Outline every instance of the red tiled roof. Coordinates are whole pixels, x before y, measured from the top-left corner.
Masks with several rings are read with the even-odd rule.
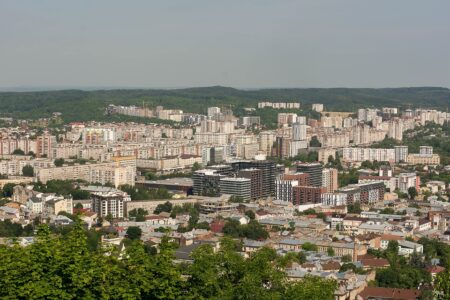
[[[365,299],[369,299],[370,297],[375,298],[387,299],[398,300],[415,300],[420,297],[421,293],[420,291],[411,289],[399,289],[393,288],[371,287],[367,287],[358,295]]]
[[[430,266],[432,267],[428,267],[426,270],[430,273],[439,273],[445,271],[445,268],[440,266]]]
[[[387,234],[382,234],[381,237],[382,240],[403,240],[403,237],[395,235]]]
[[[375,258],[368,258],[366,259],[361,259],[361,262],[363,266],[368,267],[372,267],[376,268],[389,266],[389,263],[387,259],[379,258],[381,259]]]

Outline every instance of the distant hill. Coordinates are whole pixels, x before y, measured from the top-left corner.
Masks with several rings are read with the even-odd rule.
[[[26,92],[0,92],[0,115],[5,116],[11,116],[19,118],[33,118],[48,117],[54,112],[62,112],[64,121],[106,120],[104,114],[105,107],[109,104],[134,105],[141,105],[144,101],[148,107],[159,105],[169,108],[180,108],[187,112],[205,113],[208,106],[230,105],[236,109],[244,107],[255,107],[257,102],[263,100],[300,102],[306,108],[310,108],[309,103],[323,103],[328,111],[352,111],[362,107],[373,107],[392,106],[404,108],[411,107],[433,108],[446,110],[450,103],[450,90],[446,88],[434,87],[390,88],[376,89],[354,88],[332,88],[328,89],[320,88],[300,88],[245,90],[219,86],[208,87],[177,89],[132,89],[98,90],[93,91],[73,90]]]

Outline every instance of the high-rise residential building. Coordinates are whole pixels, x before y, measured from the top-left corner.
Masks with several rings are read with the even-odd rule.
[[[259,150],[263,152],[266,155],[271,155],[272,148],[275,142],[276,138],[276,136],[274,132],[270,131],[261,131],[259,135]]]
[[[331,168],[324,168],[322,172],[322,186],[325,187],[327,192],[330,193],[334,192],[338,187],[338,173],[337,169]]]
[[[255,168],[262,170],[262,197],[274,196],[275,192],[275,181],[277,174],[276,167],[276,163],[272,161],[264,160],[254,160],[252,161],[239,161],[231,163],[233,169],[237,172],[243,169]]]
[[[221,109],[218,107],[208,107],[207,111],[207,115],[210,117],[212,117],[216,115],[221,113]]]
[[[416,173],[400,173],[397,177],[397,186],[398,190],[404,193],[408,193],[408,189],[411,187],[417,188],[415,189],[417,190],[421,189],[420,188],[420,176],[417,176]]]
[[[327,206],[335,207],[336,206],[342,206],[348,204],[346,203],[347,195],[343,193],[324,193],[321,195],[322,205]]]
[[[326,192],[325,188],[321,187],[307,186],[294,186],[293,189],[293,204],[296,205],[312,204],[321,203],[321,195]]]
[[[382,177],[392,177],[393,175],[393,170],[391,166],[385,165],[381,165],[379,169],[379,176]]]
[[[239,177],[224,177],[220,179],[220,188],[221,194],[225,194],[242,197],[243,201],[249,201],[251,198],[251,179]]]
[[[382,180],[377,182],[369,182],[349,185],[341,188],[336,191],[347,195],[346,202],[348,204],[352,204],[358,202],[365,204],[370,204],[375,203],[384,199],[385,190],[385,186]]]
[[[300,117],[297,117],[296,122],[292,124],[292,139],[295,141],[306,140],[307,136],[306,135],[306,117],[302,116],[298,116]]]
[[[338,129],[343,127],[342,126],[343,120],[341,116],[322,116],[321,120],[322,126],[323,127],[333,127]]]
[[[383,107],[382,110],[383,113],[388,114],[398,114],[398,108],[388,107]]]
[[[367,113],[366,109],[362,108],[360,109],[358,109],[358,114],[357,112],[358,120],[361,121],[366,121],[367,117]]]
[[[125,160],[121,161],[90,164],[80,164],[57,167],[39,166],[35,168],[35,179],[44,183],[50,180],[84,180],[91,183],[112,184],[116,187],[127,184],[128,185],[134,186],[136,173],[136,159],[132,160],[130,159],[130,164]]]
[[[260,123],[260,117],[258,116],[243,116],[241,119],[241,123],[242,125],[247,127],[249,126],[256,125],[254,124],[259,125]]]
[[[258,199],[262,197],[263,193],[263,170],[254,168],[249,168],[247,169],[243,169],[238,171],[238,177],[247,178],[251,180],[251,198],[254,199]]]
[[[347,147],[349,148],[343,148],[343,160],[347,162],[355,162],[372,161],[376,160],[377,161],[382,161],[395,162],[395,153],[394,149],[371,148],[351,147],[353,148]]]
[[[27,154],[30,152],[37,153],[36,146],[37,148],[36,141],[31,139],[27,137],[14,137],[10,136],[6,137],[1,137],[0,135],[0,155],[9,155],[13,153],[14,151],[19,149],[21,150],[26,154]]]
[[[268,107],[276,109],[299,109],[300,107],[300,103],[296,102],[260,102],[259,101],[258,106],[259,109]]]
[[[359,121],[368,122],[372,121],[377,115],[378,110],[376,109],[362,108],[364,109],[358,109],[358,119]]]
[[[212,147],[210,156],[211,158],[211,163],[214,164],[219,164],[223,162],[225,160],[226,156],[226,152],[224,147]]]
[[[431,146],[420,146],[419,149],[419,154],[425,156],[432,156],[433,154],[433,147]]]
[[[296,121],[297,117],[297,114],[293,113],[278,113],[278,118],[277,116],[278,122],[278,126],[280,127],[284,125],[288,125],[292,124]]]
[[[119,190],[115,189],[111,189],[100,187],[99,191],[91,192],[91,206],[93,211],[96,212],[99,217],[105,217],[110,215],[114,218],[124,218],[124,213],[125,203],[131,200],[128,194]]]
[[[395,156],[395,162],[398,163],[402,162],[406,162],[406,161],[408,154],[408,146],[394,146]]]
[[[56,137],[51,135],[47,132],[44,133],[44,134],[37,137],[36,142],[36,153],[35,153],[37,157],[48,157],[48,158],[52,157],[53,149],[56,145],[57,141],[56,142]]]
[[[298,181],[294,180],[276,180],[275,185],[275,198],[276,200],[280,200],[284,202],[288,202],[293,203],[293,188],[298,185]]]
[[[318,153],[318,161],[324,163],[324,164],[328,163],[328,162],[330,155],[334,160],[336,157],[336,149],[334,148],[322,148],[317,151]]]
[[[324,109],[324,105],[323,104],[315,103],[316,104],[312,104],[312,110],[313,110],[320,113],[321,111],[322,113]]]
[[[403,125],[403,120],[398,118],[397,118],[390,120],[388,123],[388,137],[396,140],[401,141],[403,137],[404,126]]]
[[[280,177],[284,180],[297,181],[298,183],[298,185],[305,186],[311,185],[310,184],[310,175],[306,173],[295,173],[291,174],[287,173],[288,174],[284,174]]]
[[[323,166],[319,163],[300,163],[298,164],[297,165],[297,172],[305,173],[309,174],[310,185],[313,186],[317,187],[321,187],[322,185],[322,172]]]
[[[200,132],[203,133],[214,133],[219,131],[218,128],[218,124],[216,120],[208,119],[209,120],[205,120],[201,121],[200,126]]]
[[[343,127],[346,128],[350,128],[357,125],[358,121],[357,119],[354,119],[350,117],[346,117],[348,118],[344,118],[343,123]]]

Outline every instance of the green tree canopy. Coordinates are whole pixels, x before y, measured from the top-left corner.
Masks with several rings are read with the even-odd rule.
[[[33,177],[34,175],[34,168],[30,165],[26,165],[22,168],[22,172],[23,176],[29,177]]]
[[[142,235],[142,231],[139,227],[135,226],[129,226],[126,232],[127,237],[131,240],[136,240],[140,239]]]

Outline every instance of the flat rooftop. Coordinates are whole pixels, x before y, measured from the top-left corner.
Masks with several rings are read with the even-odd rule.
[[[135,182],[138,184],[147,184],[166,185],[170,185],[189,186],[193,186],[193,181],[191,178],[187,177],[179,177],[175,178],[171,178],[160,180],[147,180]]]

